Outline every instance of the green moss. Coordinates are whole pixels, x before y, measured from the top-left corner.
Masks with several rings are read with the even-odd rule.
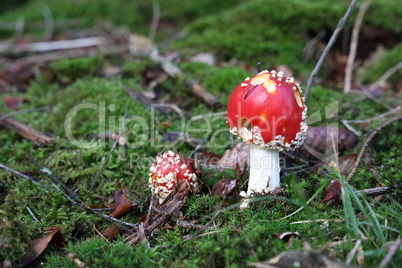
[[[234,145],[234,137],[228,131],[224,116],[213,113],[224,111],[229,96],[235,86],[252,74],[237,66],[221,67],[183,61],[179,66],[184,74],[181,78],[164,80],[155,90],[158,94],[156,102],[178,105],[183,111],[174,110],[168,113],[151,110],[141,103],[131,99],[124,90],[124,83],[140,93],[149,82],[143,74],[150,70],[160,72],[160,67],[151,61],[139,59],[112,63],[122,67],[123,77],[97,78],[97,73],[101,67],[110,64],[108,57],[83,58],[50,63],[49,68],[57,79],[48,79],[43,75],[32,81],[26,92],[10,92],[29,100],[19,108],[24,109],[47,106],[49,110],[18,114],[15,118],[39,130],[56,136],[55,144],[43,147],[37,147],[8,129],[0,128],[0,162],[34,178],[51,187],[49,178],[30,162],[31,158],[48,168],[70,189],[74,190],[87,205],[102,207],[117,189],[126,188],[131,192],[127,195],[139,205],[120,219],[135,224],[147,210],[149,197],[148,176],[150,163],[158,152],[168,148],[188,155],[196,146],[181,141],[171,146],[164,135],[171,132],[184,132],[194,138],[206,141],[204,149],[223,155],[228,148]],[[379,263],[387,252],[380,249],[385,241],[395,240],[402,227],[400,216],[401,191],[387,195],[379,202],[369,199],[370,207],[357,205],[366,201],[362,198],[355,199],[351,210],[346,210],[340,206],[329,206],[319,201],[325,196],[325,185],[330,179],[340,179],[334,171],[319,173],[290,173],[281,178],[286,198],[265,196],[256,198],[245,211],[238,209],[240,198],[238,194],[247,184],[247,171],[234,194],[226,198],[213,197],[206,191],[189,197],[181,210],[185,220],[206,225],[214,217],[209,229],[200,235],[192,237],[198,230],[176,226],[169,230],[157,228],[149,239],[150,248],[146,243],[134,246],[126,245],[123,237],[110,241],[94,237],[92,229],[105,230],[110,223],[68,202],[66,198],[52,188],[48,191],[31,182],[0,169],[0,200],[1,232],[0,256],[18,263],[29,241],[39,238],[41,231],[48,227],[60,226],[68,244],[65,250],[48,249],[41,258],[48,267],[75,267],[66,253],[77,253],[79,259],[91,267],[245,267],[251,262],[262,261],[286,250],[301,250],[303,241],[308,241],[314,250],[348,236],[351,242],[361,238],[361,234],[354,235],[353,225],[335,221],[315,222],[310,220],[355,218],[364,235],[371,238],[362,242],[365,256],[370,263]],[[254,65],[258,61],[267,62],[271,66],[286,64],[297,72],[307,72],[309,65],[300,61],[305,42],[322,29],[330,33],[345,10],[349,1],[333,3],[329,1],[246,1],[237,7],[237,0],[216,3],[211,0],[181,3],[177,0],[160,2],[161,10],[170,12],[161,22],[175,23],[175,17],[183,23],[199,16],[204,16],[189,25],[187,36],[174,44],[185,56],[200,51],[217,52],[218,59],[228,61],[236,58]],[[74,6],[58,1],[31,1],[24,11],[16,10],[6,14],[1,18],[12,20],[18,15],[25,16],[26,21],[41,19],[40,9],[47,4],[56,18],[85,16],[83,25],[91,25],[96,19],[108,17],[114,24],[125,24],[141,33],[147,33],[153,5],[148,1],[106,1],[101,5],[94,5],[93,0],[78,1]],[[396,122],[379,133],[366,150],[369,161],[363,161],[349,183],[357,189],[369,188],[383,185],[390,186],[400,183],[402,161],[400,157],[402,141],[397,134],[402,131],[400,122]],[[368,99],[349,105],[356,97],[332,90],[327,85],[313,87],[309,101],[310,124],[339,123],[341,119],[364,119],[386,112],[386,108]],[[110,151],[114,141],[97,139],[96,134],[109,131],[118,133],[126,107],[129,107],[125,137],[129,143],[125,146],[117,146],[99,177],[97,187],[89,190],[95,177]],[[190,93],[184,82],[195,79],[224,105],[222,109],[215,112]],[[399,31],[394,18],[399,11],[389,11],[382,0],[373,4],[368,11],[389,12],[388,17],[396,26],[391,30],[391,24],[367,13],[366,20],[396,33]],[[236,177],[235,171],[219,171],[212,167],[205,167],[203,179],[210,188],[220,179]],[[398,57],[398,46],[383,57],[373,73],[382,72],[393,65]],[[271,234],[297,230],[303,238],[290,244],[275,238]],[[354,242],[345,243],[333,247],[333,254],[344,260],[354,246]],[[371,125],[371,130],[384,121],[380,120]],[[300,208],[299,212],[288,218],[282,219]],[[0,110],[5,113],[11,112],[3,105]],[[201,119],[192,120],[197,115],[205,115]],[[5,95],[0,95],[0,103],[4,102]],[[388,1],[392,7],[397,1]],[[355,109],[361,111],[356,118]],[[27,207],[38,220],[34,220]],[[393,105],[388,99],[385,104]],[[7,247],[4,241],[13,246]]]
[[[27,245],[31,238],[34,225],[24,223],[22,215],[23,215],[22,209],[27,208],[20,203],[25,196],[18,191],[9,190],[6,197],[3,201],[0,207],[0,261],[9,260],[18,260],[25,252]]]
[[[305,63],[302,62],[304,45],[307,41],[320,31],[324,29],[331,33],[346,9],[348,1],[335,2],[329,1],[267,1],[256,0],[247,2],[226,12],[201,18],[188,26],[186,37],[175,42],[174,45],[182,49],[191,48],[200,51],[212,51],[225,60],[235,58],[245,61],[253,65],[260,61],[272,65],[284,64],[298,72],[305,68]],[[401,11],[398,1],[376,1],[375,7],[370,8],[365,18],[368,24],[372,24],[389,30],[397,34],[402,30],[397,27]],[[349,21],[353,21],[353,16]],[[380,16],[377,14],[385,14]]]
[[[50,70],[53,74],[57,80],[58,80],[62,83],[69,83],[74,80],[83,77],[90,77],[95,76],[98,71],[102,68],[103,61],[98,57],[90,57],[86,58],[66,59],[57,60],[50,63]]]
[[[72,19],[79,20],[81,28],[91,26],[100,21],[105,20],[117,26],[123,26],[128,27],[137,34],[148,35],[153,15],[153,1],[145,0],[137,1],[119,0],[115,1],[95,0],[86,0],[74,2],[74,5],[62,0],[31,0],[24,6],[9,11],[1,16],[3,20],[13,22],[18,18],[22,18],[27,23],[34,21],[43,21],[43,14],[44,10],[50,10],[53,19],[57,20],[64,19]],[[162,40],[168,38],[177,33],[177,28],[185,25],[196,18],[210,14],[218,13],[242,2],[241,0],[230,0],[217,3],[212,0],[207,0],[188,3],[184,3],[178,0],[166,0],[159,3],[159,9],[162,14],[161,21],[163,30],[157,32],[157,38]],[[9,31],[0,31],[0,36],[7,36],[12,34],[13,30]],[[163,25],[167,25],[170,27],[163,27]]]
[[[325,20],[321,20],[316,16],[324,13],[319,10],[325,7],[323,3],[309,3],[301,1],[281,2],[252,1],[219,15],[206,17],[196,21],[189,26],[187,37],[174,43],[181,48],[191,47],[203,51],[213,51],[225,59],[236,58],[254,64],[260,61],[272,64],[286,64],[293,68],[297,68],[302,57],[302,48],[301,43],[305,42],[303,34],[308,29],[312,30],[331,26],[331,21],[336,21],[343,9],[342,5],[328,5],[324,9],[329,9],[325,13]],[[272,12],[272,10],[281,10],[281,12]],[[320,21],[323,25],[318,25],[316,21]],[[306,12],[306,8],[311,12]]]
[[[365,84],[372,84],[384,74],[392,67],[402,61],[402,43],[394,47],[388,51],[384,51],[380,56],[377,62],[370,68],[368,70],[364,69],[360,70],[359,73],[361,77]],[[400,70],[393,74],[387,81],[392,83],[394,85],[398,81],[399,81],[402,74],[402,70]]]
[[[158,254],[156,249],[149,249],[144,245],[137,247],[128,247],[122,238],[112,244],[109,243],[102,238],[96,238],[79,243],[70,243],[67,247],[67,252],[72,252],[77,253],[77,258],[84,262],[86,264],[92,267],[146,267],[155,266],[157,263]],[[48,262],[45,267],[75,267],[75,265],[68,256],[61,259],[58,255],[53,254],[48,257]]]
[[[389,1],[387,0],[377,0],[379,1],[374,1],[370,4],[369,8],[364,17],[364,23],[370,24],[380,28],[382,28],[394,33],[399,34],[402,32],[402,26],[399,19],[402,15],[402,9],[399,2],[396,0]]]
[[[124,77],[136,79],[137,78],[142,78],[144,73],[149,69],[155,68],[159,68],[159,66],[154,62],[149,59],[143,59],[145,60],[137,61],[125,61],[122,67],[122,70]]]

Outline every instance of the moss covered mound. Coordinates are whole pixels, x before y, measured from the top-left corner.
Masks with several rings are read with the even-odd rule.
[[[182,49],[190,48],[197,51],[212,51],[218,54],[225,60],[236,58],[254,64],[259,61],[287,65],[293,69],[300,70],[302,62],[305,44],[321,31],[325,32],[327,39],[331,35],[339,20],[343,15],[349,4],[349,1],[335,1],[326,0],[322,1],[298,0],[283,1],[267,0],[254,0],[222,13],[211,15],[197,20],[187,27],[187,36],[173,44]],[[372,3],[365,17],[364,23],[387,30],[396,34],[402,34],[402,26],[400,22],[402,15],[402,9],[399,0],[379,0]],[[350,19],[347,27],[351,28],[356,13],[355,11]]]

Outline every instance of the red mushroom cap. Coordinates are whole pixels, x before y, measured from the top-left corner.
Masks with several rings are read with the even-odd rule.
[[[166,151],[158,154],[150,168],[150,177],[149,179],[150,187],[154,189],[155,195],[159,198],[159,202],[162,203],[170,193],[174,191],[177,184],[178,180],[187,180],[192,190],[196,189],[198,184],[198,178],[193,168],[189,163],[189,160],[180,154],[170,151]]]
[[[306,116],[307,108],[301,95],[301,91],[299,86],[292,77],[284,77],[283,72],[270,71],[272,72],[264,71],[251,78],[246,78],[244,82],[237,86],[230,97],[228,104],[227,120],[231,133],[240,137],[246,142],[258,145],[268,149],[285,150],[291,150],[300,146],[303,142],[305,138],[307,130]]]

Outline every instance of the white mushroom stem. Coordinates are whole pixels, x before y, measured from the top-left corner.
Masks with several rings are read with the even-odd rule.
[[[280,186],[280,171],[279,154],[279,150],[264,149],[255,145],[250,145],[250,174],[248,186],[247,195],[249,196],[253,193],[262,193],[267,190],[271,191]]]

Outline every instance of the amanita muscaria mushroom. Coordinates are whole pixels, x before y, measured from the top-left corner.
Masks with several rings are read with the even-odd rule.
[[[285,77],[282,72],[278,72],[274,71],[263,71],[250,78],[247,78],[235,88],[228,102],[227,120],[231,133],[238,136],[251,145],[250,152],[250,174],[247,195],[254,193],[261,193],[265,191],[271,191],[280,186],[280,174],[279,153],[282,150],[293,150],[301,146],[305,138],[307,130],[306,116],[307,108],[301,95],[301,91],[299,86],[292,77]]]
[[[156,197],[159,198],[159,204],[161,204],[171,192],[175,191],[177,184],[179,180],[186,180],[190,186],[190,190],[195,191],[198,185],[198,178],[196,173],[193,167],[189,162],[189,160],[180,154],[169,151],[164,151],[166,152],[159,153],[154,160],[154,161],[150,168],[149,180],[150,186],[154,191]]]

